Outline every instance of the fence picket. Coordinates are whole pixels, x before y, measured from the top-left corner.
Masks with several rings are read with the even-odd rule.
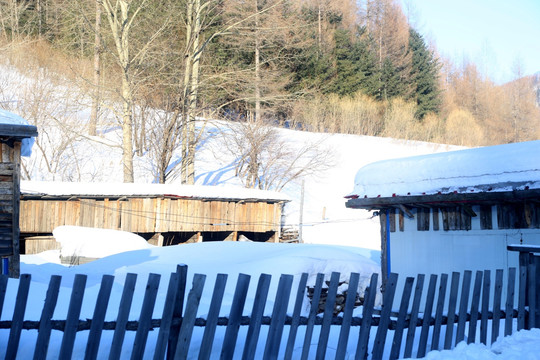
[[[167,344],[168,339],[172,322],[173,311],[174,305],[174,301],[178,287],[179,276],[176,272],[170,274],[169,282],[164,305],[158,336],[155,347],[154,360],[161,360],[165,357]]]
[[[505,330],[504,335],[507,336],[512,334],[512,328],[514,307],[515,285],[516,272],[516,268],[512,267],[509,270],[508,275],[507,294],[505,306]]]
[[[487,346],[487,329],[489,313],[489,299],[491,283],[491,274],[490,270],[484,270],[484,280],[482,294],[482,306],[481,313],[480,336],[480,342]]]
[[[491,343],[493,344],[499,336],[501,319],[501,301],[503,281],[503,271],[498,269],[495,273],[495,291],[493,301],[493,318],[491,322]]]
[[[120,358],[121,351],[125,335],[126,327],[132,302],[135,287],[137,278],[137,274],[127,273],[119,306],[117,319],[109,356],[109,360],[115,360]]]
[[[367,358],[368,350],[369,335],[370,333],[372,316],[377,292],[377,288],[378,274],[374,273],[371,277],[369,287],[365,291],[361,326],[360,327],[357,348],[355,358],[355,360],[363,360]]]
[[[414,277],[407,277],[402,295],[401,302],[393,338],[390,356],[390,359],[398,359],[401,347],[406,315],[407,315],[408,308],[412,291],[412,287],[414,282]]]
[[[307,323],[306,327],[306,331],[304,339],[301,360],[307,360],[309,353],[311,345],[311,341],[315,322],[317,315],[324,277],[324,274],[318,273],[316,279],[313,297],[311,300],[311,305]]]
[[[97,298],[91,324],[91,328],[88,337],[87,346],[85,352],[85,360],[97,359],[98,351],[105,317],[108,306],[114,278],[114,276],[108,275],[103,275],[99,292]]]
[[[435,298],[435,289],[437,285],[437,275],[432,274],[429,278],[428,292],[426,298],[426,304],[424,310],[424,315],[422,319],[422,330],[420,333],[420,340],[418,343],[418,350],[415,355],[420,358],[425,357],[426,353],[429,330],[431,323],[433,309],[433,305]]]
[[[250,279],[250,275],[243,274],[239,274],[236,288],[233,297],[233,301],[231,307],[231,311],[229,315],[229,321],[226,330],[221,355],[221,359],[230,359],[233,357],[235,348],[241,319],[244,307]]]
[[[87,279],[87,275],[77,274],[74,279],[74,283],[71,295],[65,327],[59,355],[59,359],[64,360],[71,359],[75,339],[77,330],[84,292]]]
[[[192,287],[188,294],[187,302],[178,337],[178,343],[176,347],[175,359],[186,359],[188,354],[190,344],[194,325],[198,308],[199,306],[206,278],[206,275],[200,274],[194,274],[192,282]]]
[[[448,280],[448,274],[441,274],[439,288],[434,326],[432,338],[431,350],[439,350],[439,344],[440,336],[444,306],[446,292]]]
[[[308,277],[308,273],[302,273],[299,283],[298,287],[296,300],[295,305],[293,312],[286,349],[284,359],[288,360],[292,359],[293,352],[300,320],[300,315],[306,292],[306,286]]]
[[[178,319],[182,321],[184,306],[183,307],[186,290],[187,276],[188,266],[184,264],[180,265],[177,265],[176,272],[179,277],[178,288],[177,290],[173,308],[173,320]],[[176,325],[172,325],[169,335],[167,351],[167,360],[172,360],[175,356],[181,324]]]
[[[151,321],[156,299],[161,276],[158,274],[150,273],[148,279],[139,318],[139,322],[136,333],[132,352],[131,356],[131,360],[141,359],[143,358],[149,331],[151,326]]]
[[[527,276],[528,280],[528,302],[529,308],[528,325],[528,329],[536,328],[536,269],[536,265],[535,256],[531,255],[529,257],[528,272]]]
[[[49,344],[52,325],[51,321],[57,302],[59,290],[61,282],[61,276],[56,275],[52,275],[49,284],[44,305],[40,319],[40,323],[38,333],[33,359],[36,360],[42,360],[46,359]]]
[[[518,308],[518,312],[517,331],[521,330],[525,328],[525,308],[527,279],[527,275],[528,253],[519,253],[519,277],[519,285]]]
[[[228,276],[227,274],[218,274],[216,279],[206,323],[201,344],[199,355],[199,360],[209,359],[211,354],[215,334],[220,311],[225,290]]]
[[[293,275],[281,275],[279,282],[274,304],[268,335],[264,352],[263,359],[277,359],[279,351],[287,309],[291,291],[293,279]]]
[[[460,302],[459,312],[458,317],[458,324],[456,336],[456,340],[455,345],[456,345],[465,339],[465,327],[467,319],[467,310],[469,299],[472,272],[468,270],[464,272],[462,287]]]
[[[423,289],[424,284],[425,276],[424,274],[419,274],[416,279],[415,294],[414,293],[413,304],[411,310],[409,325],[407,332],[405,349],[404,352],[404,357],[409,359],[412,355],[412,351],[415,333],[416,331],[418,317],[420,305]]]
[[[398,278],[398,274],[394,273],[390,273],[388,278],[383,299],[382,307],[379,325],[376,334],[375,342],[373,348],[372,355],[374,359],[380,359],[383,357],[384,349],[385,342],[391,315],[392,307],[394,297]]]
[[[467,343],[470,344],[475,342],[476,334],[477,330],[477,326],[479,311],[480,299],[482,283],[483,271],[477,271],[476,273],[474,286],[473,289],[473,294],[471,304],[470,314],[469,329]]]
[[[338,347],[336,353],[335,359],[338,360],[345,359],[352,318],[352,314],[353,312],[357,294],[359,279],[359,273],[351,273],[349,280],[345,306],[343,314],[343,318],[338,341]]]
[[[320,333],[319,340],[316,352],[316,359],[324,359],[327,347],[331,325],[335,304],[336,299],[337,291],[339,284],[340,273],[336,272],[332,272],[325,305],[325,309],[323,315],[323,319],[321,328]]]
[[[271,279],[271,275],[267,274],[261,274],[259,278],[251,314],[249,327],[246,338],[245,346],[243,352],[242,359],[254,359],[258,342],[262,320],[269,290]]]
[[[452,272],[451,289],[449,299],[447,322],[445,336],[444,349],[450,349],[452,345],[453,332],[456,314],[455,313],[457,300],[458,296],[459,284],[460,273],[456,272]]]
[[[18,289],[9,337],[6,353],[6,359],[15,359],[17,354],[20,340],[20,337],[22,329],[28,296],[31,278],[30,274],[24,274],[20,276]]]
[[[0,318],[1,318],[3,307],[5,297],[7,289],[8,277],[8,276],[4,274],[0,274]]]

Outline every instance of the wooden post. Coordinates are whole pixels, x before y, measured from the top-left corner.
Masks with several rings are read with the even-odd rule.
[[[381,272],[382,276],[381,287],[381,291],[384,292],[385,285],[389,274],[388,267],[389,260],[387,255],[389,254],[387,245],[387,215],[385,210],[380,210],[379,212],[381,235]]]

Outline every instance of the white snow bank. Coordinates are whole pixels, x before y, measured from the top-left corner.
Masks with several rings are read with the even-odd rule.
[[[153,245],[148,244],[146,240],[140,236],[129,232],[105,229],[92,228],[75,226],[61,226],[53,229],[53,235],[57,242],[61,243],[60,255],[64,257],[77,257],[100,258],[128,251],[153,248]]]
[[[457,359],[468,360],[489,360],[493,359],[498,360],[534,360],[540,358],[540,329],[533,329],[528,331],[524,330],[517,332],[510,336],[498,339],[491,347],[481,344],[471,344],[467,345],[466,342],[461,342],[453,350],[435,351],[429,352],[425,358],[429,360],[452,360]]]
[[[288,201],[291,199],[287,195],[277,192],[252,189],[248,189],[236,186],[215,186],[193,185],[167,184],[131,183],[105,183],[61,182],[21,181],[21,193],[28,195],[74,196],[169,196],[185,198],[228,199],[233,199],[246,200],[253,199],[275,201]]]
[[[384,197],[429,194],[460,192],[504,191],[529,188],[540,189],[540,163],[537,158],[540,151],[540,141],[527,142],[501,145],[405,158],[388,160],[376,162],[363,167],[356,173],[354,190],[350,196],[367,197]]]
[[[19,116],[10,112],[0,109],[0,124],[17,125],[23,125],[27,126],[30,124],[26,120]],[[31,154],[32,147],[35,141],[35,138],[24,138],[21,142],[21,156],[29,157]]]

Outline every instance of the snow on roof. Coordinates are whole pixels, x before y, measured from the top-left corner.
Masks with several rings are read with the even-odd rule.
[[[31,155],[31,150],[34,143],[34,139],[32,136],[37,136],[37,131],[34,126],[30,126],[26,120],[21,117],[17,115],[4,110],[0,108],[0,127],[3,125],[7,125],[24,126],[23,131],[15,137],[19,137],[22,138],[21,143],[21,156],[27,157]],[[6,135],[0,132],[0,135]],[[10,135],[12,135],[10,131]]]
[[[91,183],[69,182],[55,182],[21,181],[21,194],[24,196],[46,196],[69,197],[73,196],[88,197],[146,197],[165,196],[196,199],[263,200],[274,202],[281,201],[291,201],[287,195],[278,192],[241,188],[243,187],[223,186],[183,185],[175,184],[152,184],[130,183]]]
[[[448,152],[404,158],[381,161],[364,166],[356,173],[354,190],[347,198],[358,198],[389,197],[415,195],[475,192],[498,192],[525,189],[540,189],[540,141],[524,142]]]

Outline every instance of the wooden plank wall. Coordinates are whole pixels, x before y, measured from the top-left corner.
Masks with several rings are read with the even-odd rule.
[[[13,247],[13,216],[14,208],[13,204],[14,198],[13,194],[14,188],[14,173],[15,165],[12,163],[0,163],[0,256],[12,255],[14,250]]]
[[[255,202],[209,201],[186,199],[156,198],[132,198],[121,200],[99,199],[56,200],[27,200],[23,198],[20,204],[21,208],[20,227],[22,233],[51,233],[55,227],[63,225],[71,225],[122,230],[141,233],[176,232],[203,232],[226,231],[260,232],[279,231],[281,218],[281,203]]]

